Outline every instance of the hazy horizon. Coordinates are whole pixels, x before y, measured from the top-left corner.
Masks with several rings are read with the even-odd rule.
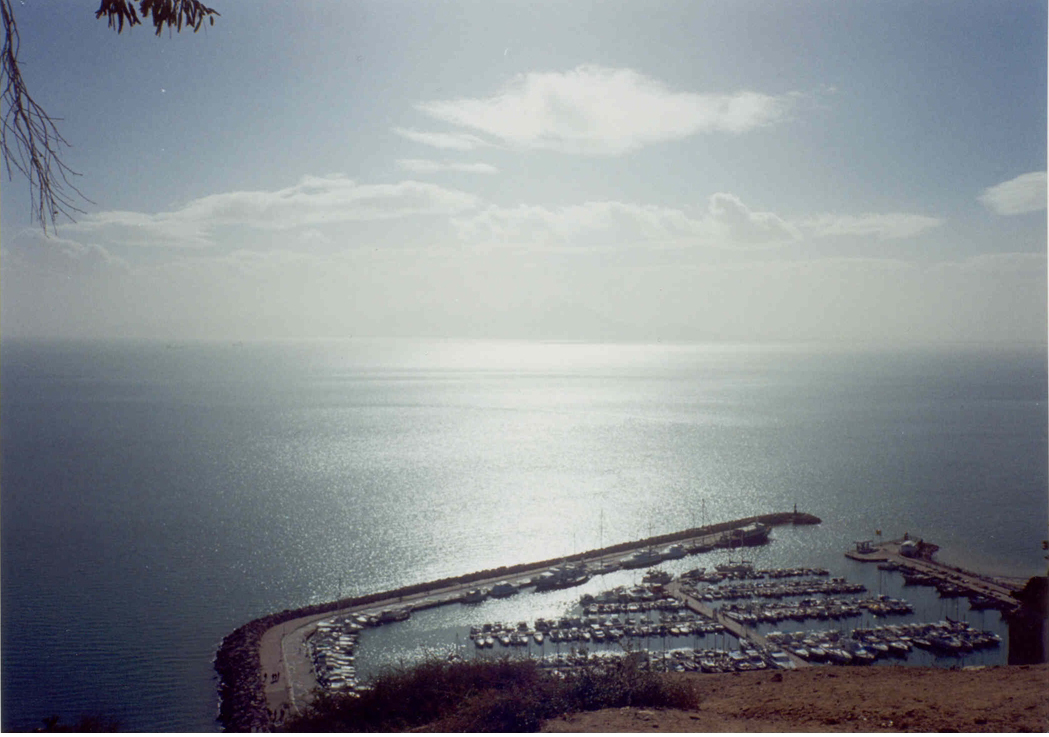
[[[30,220],[28,186],[18,178],[4,183],[0,251],[2,337],[252,340],[381,336],[637,342],[805,342],[870,345],[1046,344],[1046,6],[1035,2],[739,2],[581,3],[214,2],[221,16],[200,32],[155,36],[148,24],[116,34],[87,7],[28,2],[16,7],[23,73],[32,96],[58,121],[76,184],[93,202],[49,239]]]

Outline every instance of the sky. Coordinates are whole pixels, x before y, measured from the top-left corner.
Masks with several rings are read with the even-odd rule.
[[[117,33],[93,17],[97,2],[16,1],[22,72],[32,95],[58,122],[84,211],[46,235],[31,219],[28,185],[16,176],[0,184],[0,336],[235,340],[401,336],[617,341],[793,341],[867,344],[1046,343],[1046,81],[1047,10],[1044,2],[1023,0],[572,2],[472,2],[211,0],[220,17],[197,33],[155,35],[150,24]]]

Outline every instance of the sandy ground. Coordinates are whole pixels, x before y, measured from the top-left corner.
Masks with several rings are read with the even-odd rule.
[[[823,667],[783,672],[760,672],[731,675],[690,674],[681,676],[690,680],[702,696],[698,710],[612,709],[574,715],[549,721],[543,732],[880,732],[928,731],[991,732],[1049,731],[1049,665],[989,667],[954,670],[912,667]]]

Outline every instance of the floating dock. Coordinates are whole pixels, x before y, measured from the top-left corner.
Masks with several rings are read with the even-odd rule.
[[[698,599],[683,591],[678,581],[668,585],[668,590],[675,597],[684,602],[687,608],[724,626],[727,631],[738,639],[748,641],[760,647],[767,648],[769,644],[766,638],[755,630],[722,613]],[[791,653],[787,653],[790,660],[794,663],[795,667],[810,667],[809,662]]]

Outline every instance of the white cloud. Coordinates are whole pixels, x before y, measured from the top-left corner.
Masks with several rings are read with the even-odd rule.
[[[295,250],[275,248],[266,250],[236,249],[227,253],[215,254],[209,251],[183,252],[188,254],[169,261],[139,268],[137,272],[144,277],[162,280],[182,278],[193,280],[216,279],[223,280],[235,277],[288,275],[289,269],[302,266],[322,268],[330,263],[330,259],[308,250]]]
[[[213,245],[207,233],[208,223],[187,216],[184,211],[167,212],[152,214],[129,211],[105,211],[88,214],[67,228],[73,232],[96,233],[105,232],[108,238],[128,244],[145,245],[171,245],[201,247]]]
[[[1047,196],[1047,175],[1045,171],[1025,173],[1013,179],[985,189],[978,199],[988,208],[1001,215],[1016,215],[1045,209]]]
[[[722,264],[675,264],[671,267],[624,271],[615,293],[617,302],[630,301],[624,318],[639,337],[650,334],[655,325],[661,334],[680,339],[843,341],[860,344],[972,342],[1000,343],[1044,342],[1046,314],[1045,256],[1041,254],[983,255],[958,262],[925,263],[899,259],[853,258],[752,260]]]
[[[295,186],[275,191],[239,191],[208,196],[194,200],[178,210],[153,214],[121,211],[109,211],[89,215],[68,229],[82,231],[106,231],[113,238],[146,245],[208,246],[213,244],[212,231],[221,226],[236,226],[277,231],[349,222],[394,219],[420,215],[450,215],[474,208],[479,202],[475,195],[422,182],[406,181],[395,184],[361,185],[341,175],[330,175],[325,177],[306,176]]]
[[[301,248],[311,249],[329,246],[333,244],[333,240],[323,232],[315,228],[308,228],[299,232],[294,242]]]
[[[471,173],[493,174],[499,172],[496,167],[486,163],[442,162],[424,159],[397,159],[398,167],[410,172],[423,174],[447,171]]]
[[[900,239],[912,237],[943,224],[943,219],[923,215],[904,213],[869,213],[860,215],[848,215],[826,214],[800,221],[798,225],[817,237],[839,236],[872,236],[882,239]]]
[[[611,201],[586,203],[558,208],[524,205],[510,208],[491,206],[471,216],[452,218],[462,238],[469,242],[508,245],[532,245],[583,248],[619,247],[636,245],[671,246],[703,245],[731,248],[754,248],[780,245],[797,238],[797,231],[773,213],[752,211],[733,195],[718,192],[710,198],[706,207],[694,216],[678,209]]]
[[[943,224],[940,218],[908,213],[828,214],[792,221],[770,212],[752,210],[738,196],[728,193],[714,193],[705,206],[686,210],[612,201],[592,202],[556,208],[531,205],[511,207],[490,206],[476,212],[451,218],[461,237],[466,242],[503,245],[584,248],[619,247],[643,245],[673,247],[701,246],[734,249],[753,249],[777,247],[806,238],[848,236],[900,239],[911,238]]]
[[[17,233],[5,247],[4,269],[22,269],[61,274],[67,276],[129,271],[129,264],[102,246],[92,243],[85,244],[75,240],[53,236],[45,236],[40,230],[28,229]]]
[[[442,121],[481,132],[515,147],[597,155],[619,155],[653,143],[682,139],[695,134],[714,132],[739,133],[783,120],[791,106],[793,95],[775,96],[746,91],[724,94],[703,94],[673,91],[662,83],[630,69],[614,69],[585,64],[565,73],[552,72],[518,75],[495,96],[417,103],[418,110]]]
[[[445,133],[417,131],[412,129],[394,128],[395,133],[415,142],[442,149],[463,150],[471,150],[492,145],[486,141],[474,135],[462,133]]]
[[[981,254],[957,263],[947,264],[952,268],[989,277],[1013,274],[1032,275],[1039,279],[1046,272],[1047,260],[1045,253],[1013,253],[1004,253]]]
[[[752,211],[735,195],[724,193],[716,193],[710,197],[706,221],[715,231],[715,245],[751,247],[762,247],[780,245],[797,239],[800,235],[795,228],[774,213]]]

